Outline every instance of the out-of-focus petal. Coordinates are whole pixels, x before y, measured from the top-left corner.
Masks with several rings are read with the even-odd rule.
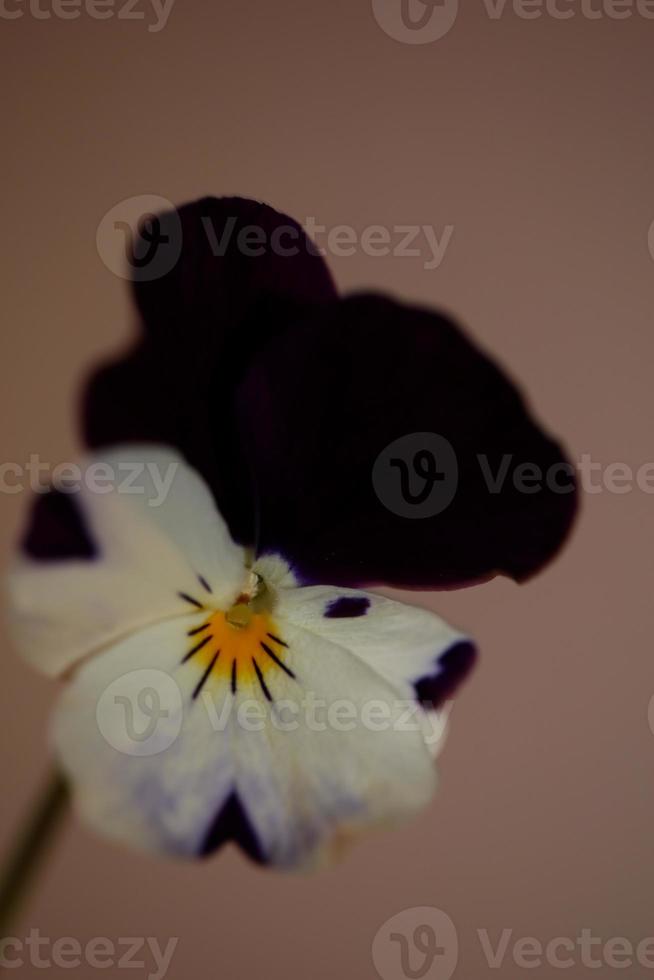
[[[202,613],[152,625],[129,636],[111,648],[81,664],[63,691],[54,719],[54,744],[61,764],[74,789],[76,804],[83,818],[100,833],[142,850],[190,856],[200,853],[211,823],[229,801],[234,777],[229,734],[214,730],[214,716],[191,698],[201,669],[184,669],[181,663],[189,644],[189,632],[202,621]],[[215,702],[216,717],[220,716],[222,702],[229,696],[229,688],[222,689]]]
[[[456,690],[474,664],[475,652],[471,640],[459,631],[451,627],[433,612],[392,600],[377,594],[327,586],[312,586],[300,588],[282,588],[277,591],[277,615],[354,653],[387,679],[402,697],[415,698],[426,705],[439,708]]]
[[[335,298],[336,291],[326,264],[297,221],[260,202],[238,197],[206,197],[159,216],[161,234],[181,237],[180,257],[168,273],[158,278],[133,282],[133,293],[146,333],[159,336],[163,333],[174,348],[189,343],[206,356],[215,356],[249,318],[260,301],[267,302],[272,295],[302,303],[325,302]],[[264,332],[267,326],[263,321],[258,328]]]
[[[374,296],[358,296],[315,312],[309,321],[288,329],[256,357],[238,395],[241,433],[257,488],[260,550],[278,552],[291,559],[295,573],[306,582],[351,585],[382,583],[432,589],[473,583],[501,573],[521,581],[541,569],[559,549],[571,526],[576,506],[574,476],[561,447],[535,423],[518,391],[499,368],[443,316]],[[419,499],[423,488],[432,489],[420,474],[434,475],[435,514],[416,508],[402,486],[402,466],[408,471],[410,493]],[[386,466],[382,485],[375,464]],[[532,473],[541,474],[535,491]],[[410,452],[402,462],[404,444]]]
[[[113,449],[83,461],[79,492],[63,497],[55,492],[37,499],[35,517],[9,575],[9,623],[17,647],[29,661],[47,673],[58,674],[117,639],[158,620],[182,615],[211,603],[232,603],[245,578],[244,552],[232,540],[207,487],[174,450],[146,445]]]
[[[137,847],[185,856],[204,855],[233,838],[257,860],[287,869],[306,868],[329,862],[351,838],[372,826],[390,825],[415,813],[430,801],[436,783],[418,706],[412,715],[399,691],[359,656],[278,616],[269,622],[267,641],[258,640],[262,624],[226,638],[220,616],[210,622],[210,638],[199,647],[197,639],[201,614],[149,627],[81,665],[66,689],[57,712],[54,741],[85,818],[99,831]]]
[[[347,844],[365,830],[391,826],[417,813],[432,799],[437,777],[425,738],[425,719],[413,700],[404,698],[379,672],[346,649],[284,618],[281,613],[276,619],[283,646],[273,640],[266,644],[285,669],[274,661],[265,679],[270,699],[270,722],[255,733],[236,726],[234,751],[237,762],[237,792],[257,836],[265,861],[285,868],[310,868],[331,862]],[[270,654],[264,650],[261,663],[271,662]]]
[[[166,275],[147,281],[133,282],[133,292],[141,321],[141,336],[136,348],[94,373],[85,389],[82,410],[83,433],[87,443],[94,448],[127,441],[153,441],[174,444],[209,483],[234,535],[244,542],[254,536],[253,497],[248,461],[241,446],[233,417],[235,389],[257,348],[284,329],[300,309],[334,301],[337,293],[326,264],[296,221],[259,202],[238,198],[205,198],[159,216],[160,233],[169,236],[181,235],[179,260]]]
[[[340,588],[315,586],[300,588],[281,587],[277,591],[278,615],[346,649],[367,663],[396,689],[399,698],[420,706],[417,716],[422,719],[426,744],[434,758],[443,748],[451,700],[474,666],[477,654],[474,644],[464,634],[448,625],[434,613],[374,594]]]

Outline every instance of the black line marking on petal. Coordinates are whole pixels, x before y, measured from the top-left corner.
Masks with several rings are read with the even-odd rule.
[[[210,635],[205,637],[194,647],[186,654],[181,663],[186,663],[190,658],[200,650],[212,639],[212,635]]]
[[[266,635],[275,642],[280,645],[286,648],[289,648],[289,645],[275,635],[271,633],[267,633]]]
[[[204,609],[204,606],[198,601],[187,594],[182,592],[178,592],[178,596],[185,601],[193,605],[199,609]]]
[[[203,587],[208,593],[212,594],[212,589],[207,581],[202,575],[198,575],[198,579],[200,583]]]
[[[265,652],[279,667],[287,673],[287,675],[294,679],[297,677],[292,670],[286,666],[283,662],[266,643],[260,640],[260,645]]]
[[[210,627],[211,623],[212,622],[208,621],[207,622],[196,628],[189,630],[187,634],[189,636],[193,636],[205,630]]]
[[[198,696],[209,677],[218,658],[220,651],[217,651],[213,657],[205,672],[194,690],[192,697],[194,701]]]
[[[237,662],[235,657],[232,662],[231,673],[231,688],[232,694],[236,694],[237,690]]]
[[[263,692],[267,700],[270,702],[273,700],[269,690],[265,682],[263,675],[259,666],[255,658],[252,656],[252,662],[258,679]]]

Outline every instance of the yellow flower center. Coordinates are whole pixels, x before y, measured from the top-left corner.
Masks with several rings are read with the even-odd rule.
[[[212,611],[202,625],[189,631],[190,647],[182,663],[190,662],[202,672],[193,694],[194,700],[206,687],[221,684],[229,686],[233,694],[246,687],[251,691],[262,692],[268,701],[273,699],[267,679],[271,671],[282,671],[294,679],[294,672],[283,662],[289,648],[268,612],[255,612],[251,604],[239,597],[239,601],[226,611]]]

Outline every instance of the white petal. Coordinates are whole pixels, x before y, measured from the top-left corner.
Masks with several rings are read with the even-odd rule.
[[[269,719],[260,732],[246,731],[240,724],[234,727],[237,789],[267,861],[285,868],[306,868],[329,862],[352,837],[374,826],[390,826],[416,813],[429,802],[436,787],[436,774],[424,741],[422,725],[413,699],[400,699],[393,687],[361,660],[338,646],[278,618],[286,648],[281,659],[296,674],[293,680],[279,668],[266,673],[265,681],[272,698]]]
[[[277,613],[280,619],[289,621],[348,650],[381,674],[405,698],[416,698],[416,684],[426,679],[447,687],[447,671],[453,669],[447,658],[448,651],[459,649],[467,659],[472,655],[472,646],[464,634],[450,626],[432,612],[391,600],[380,595],[349,589],[316,586],[301,588],[280,588],[277,593],[278,600]],[[444,702],[440,710],[424,710],[425,737],[434,757],[443,746],[450,703]],[[344,614],[338,616],[339,605]]]
[[[109,464],[117,475],[118,493],[120,499],[128,498],[142,520],[152,523],[193,569],[207,578],[218,601],[231,599],[235,584],[240,588],[243,578],[243,549],[234,543],[207,485],[197,472],[188,465],[175,449],[155,445],[118,446],[90,460]],[[101,521],[103,512],[101,498],[96,494],[86,494],[91,501],[92,515]],[[117,545],[131,545],[124,533],[120,532]],[[110,537],[116,534],[115,526],[110,521],[105,526]],[[121,479],[130,479],[130,486],[121,488]]]
[[[67,688],[57,713],[55,742],[65,770],[76,788],[81,812],[98,830],[140,847],[187,855],[203,853],[225,804],[238,798],[262,860],[286,869],[323,864],[347,840],[372,825],[389,825],[414,813],[429,801],[435,788],[435,772],[415,710],[415,701],[399,699],[396,690],[361,660],[336,645],[280,620],[261,619],[269,633],[255,632],[238,653],[238,680],[232,689],[229,666],[235,654],[228,639],[211,639],[221,651],[222,676],[216,668],[199,697],[193,698],[214,649],[208,644],[183,665],[181,655],[193,639],[187,636],[191,619],[200,626],[202,616],[156,625],[83,664]],[[249,666],[254,656],[260,676]],[[146,731],[141,743],[136,733]]]
[[[49,674],[59,674],[82,658],[151,623],[187,613],[193,607],[185,595],[202,604],[213,605],[232,602],[244,582],[244,550],[233,542],[204,482],[175,451],[155,446],[128,446],[85,458],[81,490],[73,497],[99,555],[88,560],[41,561],[22,556],[16,560],[9,576],[10,627],[16,644],[27,659]],[[108,492],[96,492],[103,485]]]
[[[204,618],[196,615],[154,625],[83,664],[65,689],[55,713],[54,742],[63,768],[75,790],[76,803],[83,817],[98,831],[138,848],[174,854],[195,854],[200,850],[209,824],[228,798],[234,779],[228,734],[214,731],[211,715],[191,696],[197,673],[180,664],[189,644],[188,632]]]

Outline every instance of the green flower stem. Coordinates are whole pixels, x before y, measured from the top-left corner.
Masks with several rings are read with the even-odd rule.
[[[0,877],[0,951],[7,936],[7,932],[18,913],[33,878],[48,849],[51,844],[67,810],[68,792],[66,783],[58,772],[54,772],[49,775],[44,789],[24,829],[19,835]]]

